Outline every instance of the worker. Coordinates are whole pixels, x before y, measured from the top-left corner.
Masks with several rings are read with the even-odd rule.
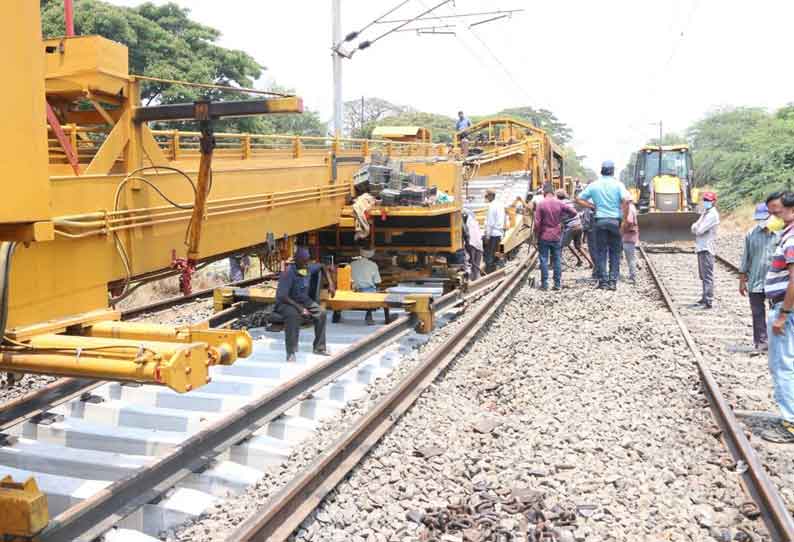
[[[561,289],[561,266],[560,257],[562,230],[562,224],[565,219],[569,219],[576,216],[576,211],[556,197],[553,185],[547,182],[543,188],[544,199],[536,206],[534,221],[538,243],[539,257],[541,272],[541,290],[548,290],[548,272],[549,256],[551,254],[554,279],[554,285],[552,289],[556,291]]]
[[[740,267],[739,290],[740,295],[748,297],[751,310],[753,326],[753,341],[755,349],[759,351],[766,351],[768,347],[766,324],[766,311],[764,287],[764,282],[771,258],[777,243],[777,235],[773,228],[779,230],[782,225],[779,218],[771,216],[766,203],[761,203],[756,206],[753,218],[757,224],[745,235],[744,246]]]
[[[485,195],[485,199],[488,204],[485,227],[484,238],[484,253],[486,273],[491,273],[496,269],[497,261],[497,253],[505,230],[506,214],[502,202],[496,200],[496,195],[493,190],[488,189]]]
[[[458,111],[458,118],[455,124],[455,128],[458,133],[472,126],[471,121],[465,116],[463,111]]]
[[[592,267],[593,263],[582,249],[583,230],[581,220],[572,201],[568,197],[564,189],[558,189],[556,193],[557,198],[577,213],[572,217],[564,219],[562,225],[563,227],[561,245],[561,251],[567,248],[573,253],[577,260],[576,267],[581,267],[583,258]],[[573,243],[573,247],[570,247],[571,243]]]
[[[691,226],[691,230],[695,237],[695,249],[697,257],[699,277],[702,283],[702,295],[700,300],[689,306],[694,309],[711,309],[713,304],[714,286],[713,270],[716,247],[716,239],[720,218],[716,205],[717,195],[713,192],[703,192],[702,197],[702,213],[696,222]]]
[[[771,442],[786,443],[794,443],[794,318],[792,314],[794,310],[794,193],[787,191],[771,195],[775,199],[768,199],[767,204],[770,213],[783,221],[784,226],[771,260],[764,284],[765,295],[772,306],[767,323],[768,341],[768,364],[774,388],[774,398],[781,412],[781,421],[762,433],[762,438]]]
[[[591,280],[597,282],[599,278],[598,263],[594,223],[594,212],[592,208],[580,206],[579,216],[582,227],[584,240],[587,245],[589,255],[592,266]]]
[[[377,286],[381,283],[378,265],[372,259],[374,256],[375,251],[367,248],[360,248],[360,257],[355,259],[351,263],[351,267],[352,285],[355,292],[377,292]],[[367,325],[374,325],[373,311],[367,309],[365,319]]]
[[[314,324],[315,336],[313,346],[313,353],[319,355],[330,355],[326,346],[326,312],[311,295],[310,289],[313,280],[321,281],[321,274],[325,276],[328,284],[329,295],[333,298],[335,294],[335,286],[332,278],[327,268],[321,264],[309,264],[310,255],[306,248],[299,248],[294,255],[294,263],[287,266],[280,276],[277,289],[275,311],[285,319],[285,342],[287,358],[287,362],[295,362],[299,344],[299,332],[302,319],[311,319]]]
[[[628,203],[627,210],[621,225],[623,252],[628,266],[629,272],[628,280],[630,284],[636,284],[636,246],[639,241],[639,228],[637,210],[631,198]]]
[[[467,258],[467,273],[469,280],[474,281],[479,279],[481,275],[481,265],[483,253],[483,236],[478,222],[473,212],[469,209],[464,209],[463,214],[463,219],[467,234],[465,240],[465,247]]]
[[[237,282],[241,281],[245,278],[245,274],[250,266],[250,258],[246,255],[234,255],[229,257],[230,279],[233,282]]]
[[[613,161],[607,160],[602,163],[601,170],[601,177],[585,187],[576,199],[577,204],[593,209],[595,213],[595,231],[597,251],[598,285],[599,289],[615,290],[620,272],[620,263],[622,252],[622,236],[620,230],[620,226],[630,195],[624,184],[614,177],[615,167]]]

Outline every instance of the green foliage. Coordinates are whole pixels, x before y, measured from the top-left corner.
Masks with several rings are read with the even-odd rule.
[[[499,111],[494,115],[472,118],[473,123],[491,117],[508,117],[527,122],[547,132],[555,142],[561,145],[567,144],[572,138],[573,134],[572,129],[558,119],[552,112],[545,109],[535,109],[529,106],[510,108]]]
[[[760,201],[768,192],[788,186],[794,176],[794,107],[789,105],[771,114],[760,108],[728,108],[715,111],[693,125],[687,132],[692,146],[696,184],[714,186],[720,195],[721,207],[729,209],[734,208],[747,200]]]
[[[584,166],[583,160],[584,156],[578,156],[573,148],[566,145],[563,149],[564,168],[566,176],[577,177],[584,182],[588,182],[597,179],[597,173],[591,169]]]
[[[419,126],[427,128],[431,131],[433,142],[440,143],[449,143],[453,141],[455,120],[448,116],[431,113],[420,112],[413,110],[407,110],[397,115],[384,117],[377,121],[365,125],[363,132],[364,137],[370,137],[373,129],[377,126]]]
[[[254,58],[242,51],[229,49],[216,45],[221,33],[217,30],[189,19],[190,10],[171,3],[158,5],[148,2],[133,8],[115,6],[99,0],[75,0],[75,30],[78,35],[97,34],[125,45],[129,48],[130,73],[166,79],[249,87],[262,75],[263,69]],[[219,123],[217,130],[266,133],[274,131],[307,134],[323,134],[326,129],[316,113],[309,112],[302,115],[291,115],[238,119]],[[191,102],[198,99],[237,100],[250,98],[239,93],[159,83],[147,82],[142,85],[142,100],[145,104]],[[44,36],[61,36],[64,31],[63,7],[61,0],[40,0],[42,11],[42,28]]]
[[[396,105],[386,100],[375,97],[370,98],[365,98],[344,102],[343,107],[344,133],[356,138],[368,137],[371,133],[374,127],[383,119],[400,115],[406,112],[409,108],[402,106]]]

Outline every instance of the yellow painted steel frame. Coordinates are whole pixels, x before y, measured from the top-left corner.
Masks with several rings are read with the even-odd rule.
[[[531,176],[531,188],[536,189],[547,182],[552,182],[557,189],[564,186],[564,167],[562,150],[545,131],[525,122],[505,117],[484,120],[455,135],[455,152],[460,153],[460,142],[463,135],[469,139],[469,149],[477,148],[483,152],[465,157],[467,167],[467,179],[527,171]]]
[[[126,47],[97,36],[45,40],[47,98],[61,116],[68,136],[75,142],[84,173],[76,177],[56,149],[50,149],[50,181],[17,183],[14,176],[5,177],[9,194],[40,188],[53,209],[31,214],[31,220],[50,218],[56,235],[53,242],[33,244],[17,249],[11,271],[9,322],[11,328],[88,312],[106,305],[108,284],[125,279],[125,265],[114,244],[115,235],[128,256],[131,276],[140,276],[172,266],[172,256],[185,254],[185,234],[192,214],[193,188],[182,175],[166,167],[178,168],[194,180],[198,172],[198,133],[156,132],[132,120],[139,97],[139,83],[126,73]],[[353,160],[334,164],[336,157],[360,156],[362,161],[374,151],[395,157],[404,155],[439,156],[447,150],[439,146],[414,143],[238,134],[215,134],[219,144],[214,153],[213,180],[208,202],[201,249],[202,258],[221,255],[264,243],[269,233],[276,239],[336,225],[345,202],[351,192],[352,173],[361,165]],[[73,101],[89,97],[105,111],[74,110]],[[12,126],[38,123],[41,131],[46,130],[43,113],[40,120],[27,116]],[[140,178],[146,178],[181,208],[174,207]],[[24,160],[47,163],[47,156],[26,154]],[[19,42],[28,43],[31,37],[18,36]],[[31,82],[39,84],[38,96],[42,96],[41,80]],[[119,205],[114,209],[117,190]]]
[[[16,540],[30,540],[44,529],[49,521],[49,517],[47,497],[40,489],[32,477],[21,483],[14,482],[11,476],[6,476],[0,482],[0,532],[6,537],[21,537]]]
[[[321,303],[326,309],[335,311],[352,310],[376,310],[386,308],[399,307],[416,314],[418,319],[417,332],[422,333],[430,333],[433,329],[434,321],[431,296],[422,294],[411,295],[398,299],[394,294],[357,292],[346,290],[337,290],[332,298],[326,290],[321,293]],[[272,305],[276,303],[276,288],[272,286],[237,289],[232,287],[221,287],[214,290],[214,310],[219,311],[229,307],[240,299],[239,294],[242,294],[245,300],[257,303]]]

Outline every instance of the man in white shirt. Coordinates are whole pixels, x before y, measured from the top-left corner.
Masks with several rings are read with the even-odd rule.
[[[485,240],[484,245],[484,256],[486,267],[485,266],[486,273],[492,273],[496,268],[496,254],[500,246],[505,229],[506,215],[503,203],[496,200],[496,195],[494,191],[490,189],[486,191],[485,198],[489,204],[486,219],[484,236]]]
[[[703,211],[700,217],[690,228],[695,237],[695,249],[698,260],[698,266],[699,276],[702,282],[702,295],[699,301],[690,306],[690,308],[705,309],[712,309],[714,290],[713,270],[716,247],[716,239],[720,218],[716,205],[717,195],[713,192],[703,192],[702,197],[702,202]]]
[[[381,282],[378,266],[371,258],[374,257],[374,250],[360,248],[360,257],[351,261],[351,274],[353,289],[357,292],[377,292],[377,287]],[[366,312],[366,323],[369,325],[375,325],[371,309]]]

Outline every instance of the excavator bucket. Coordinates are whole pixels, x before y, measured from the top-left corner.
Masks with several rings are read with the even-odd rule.
[[[691,226],[698,218],[700,214],[693,212],[650,212],[639,215],[639,220],[640,240],[645,243],[652,244],[661,244],[676,241],[681,241],[694,240],[694,235],[691,231]]]

